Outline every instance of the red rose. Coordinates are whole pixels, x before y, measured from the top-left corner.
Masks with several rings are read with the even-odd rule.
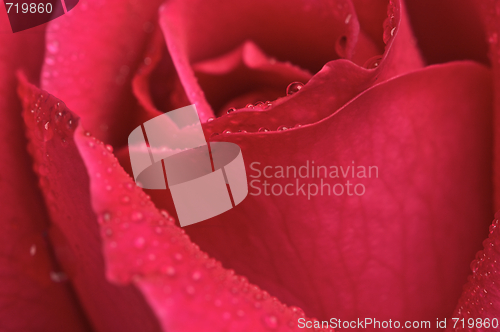
[[[169,0],[160,7],[161,1],[80,3],[72,11],[40,28],[0,35],[0,109],[3,113],[1,146],[3,160],[0,172],[3,234],[0,297],[0,328],[7,331],[224,331],[297,330],[314,325],[311,317],[316,317],[325,329],[366,318],[390,324],[429,321],[435,331],[437,320],[449,319],[447,327],[483,329],[499,320],[497,272],[498,220],[488,229],[494,210],[495,195],[498,136],[491,124],[498,106],[499,13],[493,0],[478,4],[466,1],[423,2],[377,1],[218,2]],[[178,224],[168,191],[142,190],[132,180],[126,137],[137,126],[159,114],[193,103],[198,107],[207,140],[236,142],[242,150],[251,187],[249,196],[237,207],[212,219],[181,229]],[[315,169],[317,176],[279,176],[280,167]],[[332,172],[336,166],[343,176],[328,178],[329,188],[317,177],[322,166]],[[1,8],[1,30],[9,31],[7,17]],[[342,188],[342,194],[320,192],[332,188]]]

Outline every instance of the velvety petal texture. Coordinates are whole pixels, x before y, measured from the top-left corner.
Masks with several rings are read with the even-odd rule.
[[[215,2],[197,1],[188,2],[180,1],[168,1],[162,8],[160,15],[162,25],[169,51],[191,103],[196,103],[202,122],[213,116],[213,110],[205,98],[203,89],[198,85],[197,78],[192,65],[198,62],[216,58],[233,51],[247,40],[252,41],[270,57],[280,61],[289,61],[295,65],[315,73],[328,61],[338,58],[352,58],[359,34],[359,27],[352,4],[348,1],[341,0],[310,3],[306,1],[298,0],[293,2],[287,1],[258,1],[249,2],[219,1]],[[316,38],[309,38],[312,33]]]
[[[78,125],[79,119],[59,100],[30,84],[25,79],[20,78],[19,94],[23,102],[25,123],[30,144],[30,151],[35,161],[35,170],[39,177],[46,204],[55,230],[50,237],[62,266],[75,290],[78,298],[89,320],[96,331],[161,331],[155,316],[139,291],[134,286],[117,286],[110,283],[106,278],[100,233],[96,215],[92,209],[90,199],[89,176],[73,139],[73,134]],[[109,169],[118,167],[117,163],[108,165]]]
[[[246,278],[222,267],[220,263],[207,255],[185,235],[185,231],[174,224],[174,219],[165,211],[159,211],[147,196],[121,167],[116,166],[117,160],[105,146],[94,138],[86,136],[83,130],[77,130],[75,138],[91,179],[91,191],[93,208],[99,216],[107,266],[107,275],[109,280],[123,285],[132,282],[140,288],[157,315],[165,331],[299,331],[297,320],[305,315],[300,308],[287,308],[278,300],[256,286],[249,283]]]
[[[143,60],[142,55],[155,25],[158,7],[163,0],[146,1],[148,2],[134,1],[107,0],[105,1],[84,1],[65,15],[53,21],[48,25],[46,46],[47,52],[43,69],[41,87],[57,95],[78,115],[82,117],[83,123],[95,136],[117,145],[120,137],[125,137],[132,130],[130,122],[135,106],[130,84],[132,75]]]
[[[26,150],[26,141],[21,113],[22,109],[16,93],[16,70],[22,70],[34,78],[39,71],[43,54],[44,28],[38,28],[12,35],[4,7],[0,5],[0,109],[0,150],[1,154],[0,171],[0,210],[2,215],[0,222],[0,331],[73,331],[77,332],[90,331],[73,292],[70,284],[66,282],[60,267],[54,257],[54,253],[48,237],[50,227],[42,197],[37,186],[37,180],[32,170],[32,162]]]
[[[235,142],[241,147],[250,181],[252,195],[235,208],[208,221],[186,227],[186,231],[200,247],[286,303],[302,307],[307,314],[327,320],[333,313],[340,318],[373,317],[399,319],[433,319],[451,315],[466,277],[469,263],[483,238],[487,219],[491,212],[491,131],[490,122],[492,99],[489,71],[480,65],[464,62],[431,67],[390,80],[370,88],[331,116],[316,123],[286,130],[263,133],[238,133],[237,115],[215,119],[232,128],[231,133],[215,136],[211,140]],[[322,166],[376,166],[379,174],[366,179],[350,175],[345,179],[323,179],[332,186],[363,183],[367,190],[363,195],[316,194],[309,197],[298,190],[297,180],[307,188],[310,182],[320,186],[320,179],[283,178],[275,174],[277,166],[298,168],[313,163]],[[292,194],[263,192],[263,180],[282,186],[292,183]],[[332,99],[316,99],[316,109],[329,109]],[[298,111],[297,105],[292,105],[288,112]]]
[[[500,240],[498,212],[494,220],[489,229],[489,236],[483,243],[483,249],[476,254],[476,258],[471,264],[472,275],[468,279],[468,283],[464,286],[464,290],[458,304],[457,308],[453,316],[457,320],[452,321],[449,326],[455,331],[465,331],[488,330],[495,330],[499,327],[500,305],[500,294],[498,286],[500,281],[498,268],[499,266],[500,254],[499,250]]]

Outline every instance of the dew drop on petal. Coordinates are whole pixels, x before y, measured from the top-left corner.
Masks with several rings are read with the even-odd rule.
[[[262,127],[260,128],[259,128],[258,132],[267,132],[270,130],[266,129],[268,128]]]
[[[136,221],[134,222],[141,221],[143,218],[143,214],[141,212],[135,211],[137,212],[132,213],[131,217],[132,221]]]
[[[290,129],[290,127],[286,126],[281,126],[276,129],[279,131],[284,131]]]
[[[195,271],[192,276],[192,279],[196,281],[200,280],[201,278],[201,273],[199,271]]]
[[[230,108],[227,110],[227,114],[229,114],[234,112],[237,110],[234,108]]]
[[[52,54],[56,54],[59,50],[59,42],[57,40],[53,40],[47,44],[47,48],[48,52]]]
[[[263,322],[265,327],[271,330],[278,328],[278,320],[276,316],[272,315],[267,315],[263,317]]]
[[[139,249],[144,247],[145,243],[145,239],[143,237],[139,237],[137,238],[136,238],[134,242],[134,246]]]
[[[301,90],[304,85],[303,83],[299,82],[293,82],[289,84],[286,89],[286,93],[287,95],[291,95],[296,93]]]
[[[378,55],[367,60],[364,65],[364,68],[368,69],[372,69],[377,68],[380,64],[382,60],[382,56]]]
[[[195,293],[195,288],[192,286],[187,286],[186,289],[186,293],[190,295],[194,295]]]
[[[211,117],[207,119],[207,122],[211,122],[215,119],[212,117]]]

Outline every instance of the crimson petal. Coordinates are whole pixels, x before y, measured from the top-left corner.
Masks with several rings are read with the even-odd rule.
[[[42,88],[55,94],[65,101],[74,112],[80,116],[86,128],[93,132],[95,136],[114,144],[120,144],[120,138],[125,137],[133,128],[129,120],[136,107],[130,85],[131,75],[143,60],[142,56],[150,34],[154,28],[157,10],[162,0],[142,2],[108,0],[98,2],[90,1],[81,3],[65,15],[49,23],[47,31],[47,52],[42,73]]]
[[[105,279],[105,270],[98,224],[90,203],[89,176],[73,139],[73,134],[78,125],[79,120],[61,101],[32,85],[20,77],[19,94],[22,100],[24,109],[23,114],[31,147],[30,150],[36,162],[35,170],[38,174],[42,190],[53,226],[57,231],[50,237],[56,251],[63,254],[58,257],[72,284],[79,300],[93,327],[100,331],[157,331],[161,330],[153,313],[138,290],[134,286],[118,287]]]
[[[0,166],[0,209],[2,213],[0,220],[1,235],[0,248],[0,331],[53,331],[60,330],[80,332],[89,331],[88,325],[69,284],[63,281],[64,277],[54,257],[52,248],[46,239],[49,228],[49,222],[32,168],[32,161],[27,152],[21,114],[22,109],[15,91],[16,84],[15,71],[21,69],[30,75],[36,76],[40,69],[43,52],[44,29],[39,27],[12,35],[4,8],[1,4],[0,9],[0,70],[0,112],[2,120],[0,124],[0,150],[2,154]]]
[[[263,133],[219,135],[212,139],[234,142],[241,147],[250,181],[259,179],[262,184],[252,183],[263,191],[263,180],[283,186],[292,183],[297,190],[296,179],[268,178],[249,167],[253,163],[261,172],[265,166],[304,166],[307,162],[322,166],[378,165],[380,178],[350,180],[366,186],[366,195],[317,195],[309,199],[302,192],[269,196],[250,186],[251,193],[240,205],[224,214],[185,229],[194,241],[203,249],[285,302],[302,307],[308,314],[326,319],[334,315],[339,318],[376,317],[382,319],[434,319],[451,314],[467,274],[467,266],[482,240],[484,228],[491,212],[491,135],[490,122],[492,99],[489,70],[470,61],[430,67],[386,81],[367,90],[334,114],[314,124],[284,131]],[[317,106],[327,110],[332,101],[326,98],[317,100]],[[332,186],[339,183],[346,185],[346,179],[326,179]],[[320,179],[298,179],[301,184],[318,183]]]

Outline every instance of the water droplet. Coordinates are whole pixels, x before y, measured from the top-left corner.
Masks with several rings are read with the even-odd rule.
[[[174,257],[177,261],[181,261],[183,257],[182,254],[178,253],[176,253],[175,255],[174,253]]]
[[[130,201],[130,197],[126,196],[124,196],[121,198],[121,202],[124,204],[128,204]]]
[[[348,24],[349,23],[352,16],[352,14],[348,14],[346,17],[344,22],[346,23],[344,24]]]
[[[215,119],[212,117],[211,117],[207,119],[207,122],[211,122]]]
[[[143,214],[141,212],[135,211],[137,212],[132,213],[131,219],[133,219],[131,220],[137,222],[143,219]]]
[[[493,33],[489,36],[488,40],[490,44],[497,44],[498,40],[498,35],[497,33]]]
[[[284,131],[290,129],[290,127],[286,126],[281,126],[276,130],[280,131]]]
[[[110,185],[106,185],[105,189],[108,191],[111,191],[112,190],[112,186]]]
[[[290,308],[295,315],[299,317],[305,317],[305,313],[304,312],[301,308],[293,306],[291,307]]]
[[[53,40],[47,44],[47,48],[48,52],[52,54],[56,54],[59,50],[59,42],[57,40]]]
[[[195,271],[192,276],[192,279],[196,281],[200,280],[201,278],[201,272],[197,271]]]
[[[63,272],[59,272],[51,271],[50,273],[50,277],[53,282],[63,282],[68,280],[68,276]]]
[[[195,291],[195,288],[192,286],[187,286],[186,289],[186,293],[190,295],[194,295]]]
[[[254,107],[254,105],[252,104],[248,104],[247,103],[246,108],[250,108],[253,109]]]
[[[289,84],[286,89],[286,93],[287,95],[291,95],[296,93],[301,90],[304,85],[303,83],[299,82],[293,82]]]
[[[263,320],[264,326],[268,328],[269,329],[276,329],[278,326],[278,320],[276,316],[272,315],[267,315],[263,317]]]
[[[111,214],[109,212],[105,212],[103,215],[103,220],[106,221],[106,222],[111,220]]]
[[[174,267],[170,266],[166,266],[168,267],[163,268],[163,271],[167,276],[172,277],[176,275],[176,271]]]
[[[392,0],[389,2],[387,14],[388,12],[388,16],[384,21],[383,26],[384,30],[383,35],[383,40],[385,44],[387,44],[393,36],[394,36],[397,22],[396,21],[396,14],[395,16],[396,7],[393,1]]]
[[[230,108],[227,110],[227,114],[229,114],[236,111],[236,109],[234,108]]]
[[[139,237],[137,238],[136,238],[134,242],[134,246],[139,249],[144,247],[145,243],[145,239],[143,237]]]
[[[50,66],[55,64],[55,59],[52,57],[47,57],[45,58],[45,62],[47,65],[51,65]]]
[[[110,152],[113,152],[113,147],[110,145],[106,145],[106,149]]]
[[[30,251],[30,255],[33,256],[36,254],[37,248],[35,244],[33,244],[32,246],[31,244]]]
[[[264,133],[269,131],[270,130],[265,127],[260,127],[259,130],[260,133]]]
[[[364,65],[364,68],[368,69],[372,69],[377,68],[380,64],[382,60],[382,56],[381,55],[377,55],[367,60]]]
[[[229,134],[232,132],[229,130],[225,130],[224,129],[223,134]]]

